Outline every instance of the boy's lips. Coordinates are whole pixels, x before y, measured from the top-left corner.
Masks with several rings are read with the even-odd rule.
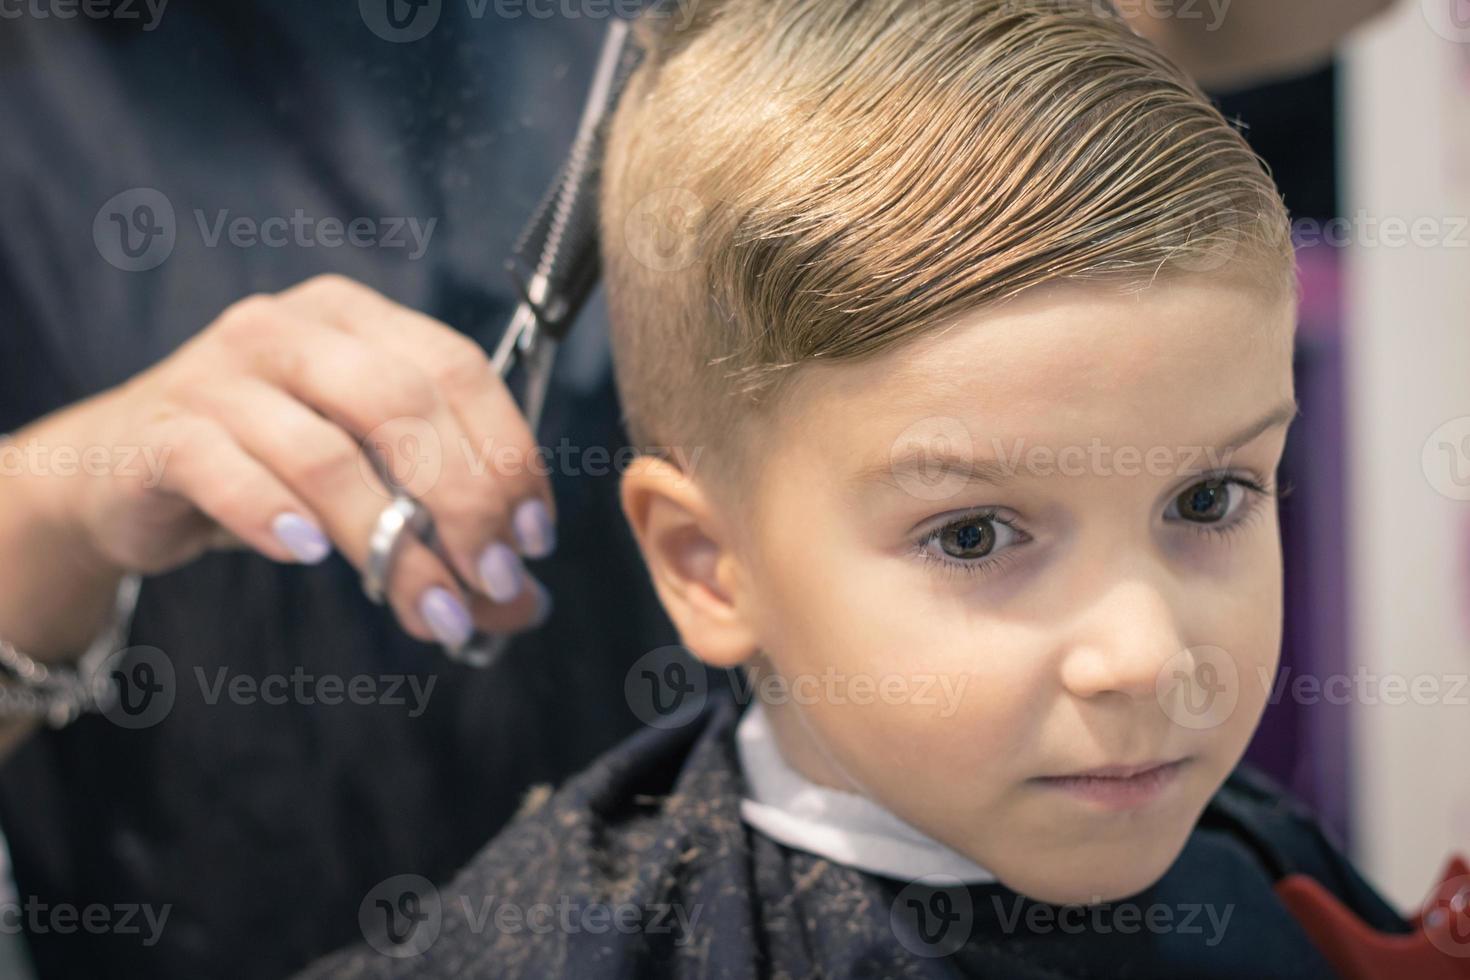
[[[1184,761],[1184,757],[1172,759],[1161,759],[1133,765],[1114,765],[1067,773],[1052,777],[1040,777],[1046,779],[1054,778],[1059,779],[1089,778],[1110,779],[1123,779],[1135,776],[1169,765]]]
[[[1036,777],[1031,781],[1045,787],[1061,791],[1110,810],[1137,809],[1155,800],[1176,782],[1180,771],[1190,760],[1189,756],[1178,759],[1148,762],[1143,764],[1106,766],[1059,776]]]

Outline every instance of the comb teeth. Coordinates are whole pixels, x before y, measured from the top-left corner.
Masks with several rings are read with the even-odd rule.
[[[535,311],[540,328],[552,339],[563,340],[601,275],[598,236],[599,185],[607,125],[619,98],[644,54],[634,42],[627,22],[615,19],[609,26],[576,137],[567,158],[518,241],[507,267],[522,299]]]

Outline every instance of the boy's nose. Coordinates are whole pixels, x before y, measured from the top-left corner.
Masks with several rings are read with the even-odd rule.
[[[1061,658],[1062,684],[1077,697],[1092,698],[1111,692],[1122,694],[1134,700],[1154,700],[1157,696],[1159,673],[1187,644],[1181,631],[1179,616],[1158,585],[1141,577],[1115,581],[1074,619],[1075,625],[1064,637],[1066,645]]]

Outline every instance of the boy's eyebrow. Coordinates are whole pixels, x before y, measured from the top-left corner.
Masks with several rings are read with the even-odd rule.
[[[1300,413],[1300,405],[1293,397],[1290,401],[1282,403],[1260,420],[1224,442],[1220,448],[1232,453],[1271,429],[1291,423]]]
[[[881,483],[892,485],[897,489],[904,489],[907,481],[917,481],[925,485],[933,485],[957,475],[968,484],[1003,486],[1015,476],[1013,467],[1000,461],[972,457],[965,454],[916,452],[903,458],[864,467],[853,480],[856,484]]]
[[[866,466],[853,478],[855,483],[881,482],[903,488],[902,480],[919,480],[929,485],[957,475],[969,484],[1001,486],[1013,479],[1015,474],[1013,465],[997,460],[973,457],[964,453],[915,451],[904,457]],[[1221,457],[1226,458],[1267,431],[1291,423],[1300,413],[1300,404],[1294,398],[1278,406],[1265,416],[1217,446]]]

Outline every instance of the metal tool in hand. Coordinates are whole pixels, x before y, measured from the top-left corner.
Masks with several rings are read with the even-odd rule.
[[[496,370],[510,382],[517,367],[524,367],[525,380],[519,402],[533,432],[539,424],[557,346],[565,337],[600,276],[598,240],[598,208],[602,153],[608,119],[639,57],[628,23],[614,18],[609,28],[570,156],[524,230],[506,266],[522,299],[491,360]]]
[[[601,273],[598,237],[598,207],[602,157],[608,123],[618,99],[642,56],[626,20],[611,20],[571,152],[521,236],[507,265],[521,300],[492,358],[492,364],[516,397],[534,437],[539,427],[557,350],[596,285]],[[508,638],[477,632],[463,649],[450,652],[454,658],[476,666],[489,666],[504,648]]]

